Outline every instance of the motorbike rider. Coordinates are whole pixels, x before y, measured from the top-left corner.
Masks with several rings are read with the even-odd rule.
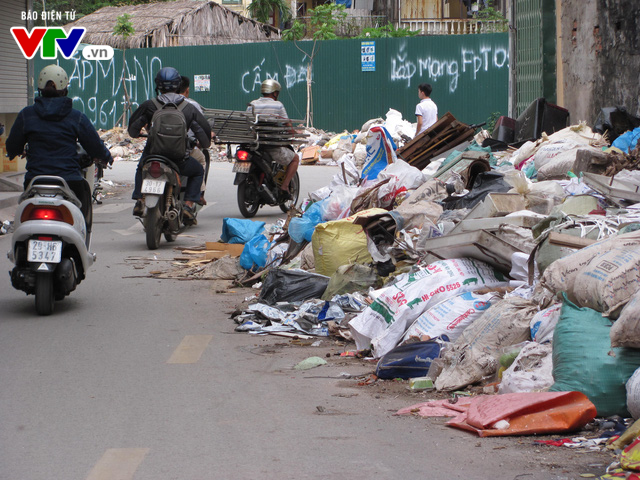
[[[278,99],[281,88],[280,83],[272,79],[262,81],[261,88],[262,97],[250,102],[246,112],[252,112],[257,115],[273,115],[282,118],[289,119],[284,105]],[[292,198],[289,189],[289,183],[294,176],[298,168],[299,162],[299,157],[290,145],[286,147],[276,147],[264,148],[274,161],[285,167],[285,176],[280,188],[286,198]],[[286,125],[292,126],[290,122]]]
[[[69,78],[64,69],[57,65],[48,65],[40,71],[37,82],[38,94],[34,101],[34,105],[26,107],[19,112],[6,141],[7,154],[11,160],[19,155],[25,155],[25,147],[28,143],[26,154],[27,159],[24,186],[25,190],[33,178],[39,175],[50,175],[62,177],[82,204],[81,209],[85,219],[88,237],[90,236],[92,220],[92,206],[91,187],[83,176],[77,146],[78,142],[94,160],[104,166],[113,163],[113,158],[86,115],[72,108],[73,101],[68,95]]]
[[[185,160],[179,164],[180,174],[188,177],[186,188],[184,214],[190,223],[195,223],[195,215],[194,204],[200,200],[200,194],[204,173],[202,166],[192,156],[187,156],[185,151]],[[175,68],[165,67],[159,70],[155,78],[157,101],[161,104],[171,103],[178,105],[186,100],[183,96],[177,93],[181,83],[181,76]],[[203,115],[192,104],[187,104],[182,111],[186,121],[187,126],[191,129],[202,148],[209,148],[211,139],[211,128]],[[157,108],[153,100],[147,100],[141,104],[131,116],[129,122],[128,133],[133,138],[139,137],[143,128],[149,129],[153,115]],[[133,211],[133,215],[141,217],[144,213],[144,204],[142,200],[142,167],[144,159],[149,155],[150,143],[147,141],[136,171],[134,190],[132,197],[136,202]]]

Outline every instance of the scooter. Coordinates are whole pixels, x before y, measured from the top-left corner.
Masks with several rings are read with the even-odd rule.
[[[145,212],[141,219],[145,230],[147,247],[152,250],[158,249],[162,234],[167,242],[174,242],[178,235],[197,222],[189,222],[184,216],[184,200],[187,177],[180,175],[178,166],[172,161],[165,157],[158,155],[150,155],[144,161],[142,168],[142,191],[145,207]],[[205,148],[204,152],[208,167],[209,163],[208,152]],[[201,205],[195,204],[195,215],[199,210]]]
[[[285,213],[295,206],[299,198],[300,184],[298,172],[294,175],[289,184],[290,197],[286,197],[280,188],[285,175],[285,167],[272,160],[267,152],[252,145],[240,145],[236,150],[233,170],[236,174],[233,184],[238,186],[237,195],[237,201],[240,212],[246,218],[253,218],[263,205],[278,206]]]
[[[69,295],[86,276],[86,272],[96,259],[96,254],[89,251],[91,241],[81,209],[81,203],[69,187],[65,180],[56,176],[35,176],[19,199],[19,203],[14,219],[14,229],[8,258],[16,265],[10,273],[13,287],[35,297],[36,312],[40,315],[50,315],[54,309],[54,303]]]

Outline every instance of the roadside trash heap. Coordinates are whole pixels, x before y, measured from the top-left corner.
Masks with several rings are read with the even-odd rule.
[[[611,128],[599,132],[582,122],[557,129],[511,143],[495,140],[502,132],[476,131],[447,114],[425,133],[396,146],[398,122],[392,127],[373,120],[355,137],[344,135],[338,142],[365,142],[366,159],[359,168],[351,146],[336,159],[340,169],[329,185],[313,193],[282,224],[247,235],[239,264],[247,271],[243,281],[261,290],[235,318],[238,331],[301,337],[334,336],[355,342],[357,351],[377,361],[376,374],[381,379],[409,378],[411,388],[450,392],[480,386],[483,394],[452,404],[412,406],[398,413],[454,416],[449,425],[473,431],[482,436],[569,431],[579,429],[597,417],[640,418],[640,264],[640,163],[639,128],[613,137]],[[225,219],[225,229],[256,226],[251,220]]]

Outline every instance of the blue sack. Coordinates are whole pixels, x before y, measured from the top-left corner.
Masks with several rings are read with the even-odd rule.
[[[266,266],[268,251],[271,245],[264,234],[260,234],[246,243],[239,260],[240,266],[246,270],[253,270],[257,268],[261,268]]]
[[[399,378],[406,379],[426,376],[433,360],[439,358],[441,349],[448,340],[446,334],[442,336],[419,342],[410,343],[396,347],[380,358],[376,367],[376,375],[382,379],[392,379]]]
[[[366,159],[361,174],[361,179],[367,179],[371,180],[376,178],[380,172],[390,164],[396,162],[396,145],[386,128],[381,126],[375,126],[370,128],[368,135],[366,151]]]
[[[253,221],[248,219],[224,218],[223,223],[222,233],[220,241],[224,243],[237,244],[244,244],[253,238],[262,233],[266,222]]]
[[[288,235],[297,243],[301,243],[305,240],[310,242],[316,226],[320,223],[322,223],[322,206],[324,200],[313,204],[304,213],[302,217],[296,217],[291,219],[288,228]]]
[[[636,128],[636,129],[628,131],[623,134],[619,136],[613,141],[612,146],[619,149],[625,153],[628,153],[635,148],[640,138],[640,127]]]

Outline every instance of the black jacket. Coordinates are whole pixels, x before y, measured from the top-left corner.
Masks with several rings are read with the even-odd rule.
[[[211,143],[211,127],[205,118],[194,105],[188,103],[182,111],[185,117],[186,123],[193,132],[200,145],[204,148],[208,148]],[[142,128],[150,126],[153,115],[157,108],[152,100],[147,100],[141,104],[131,116],[129,122],[128,132],[131,137],[135,138],[139,137]],[[168,102],[174,103],[177,105],[185,101],[185,97],[176,93],[166,93],[158,96],[157,99],[162,105]],[[148,141],[143,152],[143,157],[148,156]]]
[[[70,181],[83,179],[77,149],[78,141],[90,156],[109,163],[113,162],[111,155],[88,118],[81,112],[72,108],[72,99],[68,97],[36,97],[34,105],[26,107],[18,114],[6,142],[7,152],[10,158],[22,154],[28,142],[28,149],[25,180],[28,181],[36,175],[56,175]]]

